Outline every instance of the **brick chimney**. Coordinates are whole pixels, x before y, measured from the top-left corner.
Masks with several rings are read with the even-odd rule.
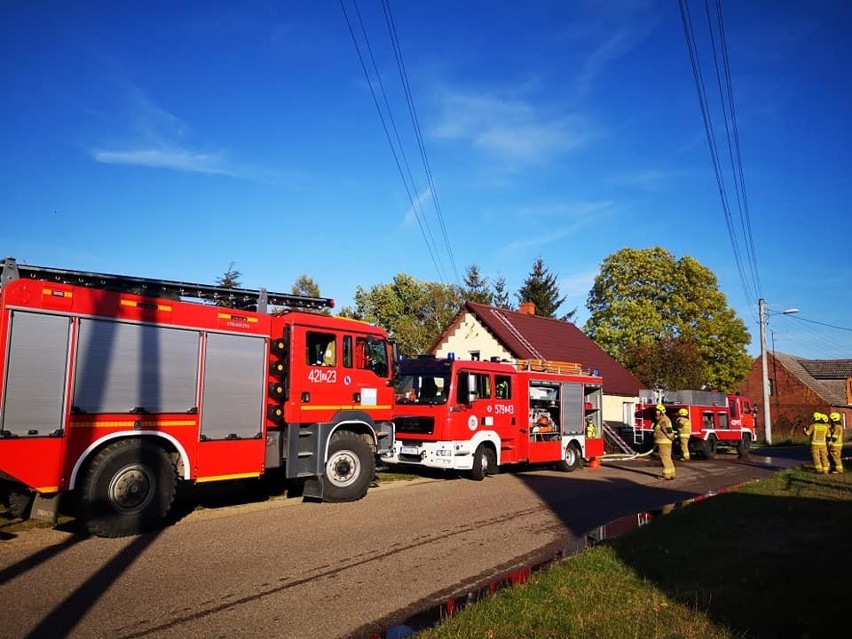
[[[518,309],[520,313],[531,315],[535,315],[535,310],[536,308],[534,303],[528,301],[520,304]]]

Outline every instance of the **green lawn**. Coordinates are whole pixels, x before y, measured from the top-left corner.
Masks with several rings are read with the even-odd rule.
[[[528,584],[499,592],[493,597],[469,607],[440,626],[416,635],[421,639],[613,638],[671,637],[688,639],[766,637],[810,638],[847,635],[829,630],[832,618],[840,624],[852,574],[852,562],[848,547],[852,525],[852,474],[820,476],[805,468],[777,473],[770,479],[676,510],[623,537],[602,544],[533,577]]]

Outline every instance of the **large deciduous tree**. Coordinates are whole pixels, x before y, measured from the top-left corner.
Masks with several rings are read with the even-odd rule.
[[[354,296],[354,308],[348,307],[343,309],[339,315],[377,324],[387,329],[397,341],[400,352],[409,358],[427,352],[456,315],[464,300],[464,292],[462,287],[418,280],[406,274],[397,274],[391,283],[375,285],[368,290],[359,286]]]
[[[295,295],[318,298],[322,297],[318,283],[312,278],[306,274],[301,274],[294,282],[291,287],[291,292]],[[330,309],[325,308],[318,311],[310,311],[326,315],[330,315]]]
[[[624,365],[635,367],[644,356],[656,357],[669,374],[657,369],[645,371],[640,367],[637,372],[650,376],[644,382],[649,385],[659,382],[733,390],[751,367],[751,359],[746,350],[750,336],[743,321],[728,307],[725,295],[719,290],[716,275],[688,255],[678,260],[666,249],[656,247],[649,249],[623,249],[607,257],[603,262],[587,301],[590,317],[584,328],[589,337]],[[676,372],[683,364],[680,359],[691,360],[693,351],[698,355],[701,371],[684,374]]]
[[[534,262],[532,270],[516,294],[520,303],[531,302],[535,304],[535,315],[551,318],[555,317],[556,312],[566,298],[560,296],[556,278],[544,265],[543,258],[539,257]]]

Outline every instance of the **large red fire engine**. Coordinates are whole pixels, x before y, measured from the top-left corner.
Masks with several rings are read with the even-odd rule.
[[[602,379],[582,372],[578,364],[554,362],[525,361],[514,364],[492,361],[466,361],[423,356],[401,361],[395,408],[395,440],[392,450],[381,456],[386,463],[465,471],[470,471],[474,479],[480,480],[503,464],[551,464],[564,471],[574,471],[586,459],[601,456],[604,451],[601,426]]]
[[[5,259],[0,277],[0,482],[12,510],[22,515],[32,505],[32,517],[55,518],[61,494],[74,490],[90,532],[106,537],[132,534],[158,525],[172,506],[178,480],[198,483],[257,477],[275,469],[289,479],[304,479],[304,496],[331,501],[348,501],[362,498],[374,477],[375,455],[392,442],[392,421],[394,350],[382,328],[318,313],[334,300],[250,290],[30,266]],[[267,314],[267,304],[288,309]]]
[[[640,446],[652,446],[655,411],[655,406],[660,404],[666,407],[666,413],[675,427],[679,409],[686,408],[691,426],[690,449],[708,459],[715,457],[717,447],[734,447],[741,456],[746,454],[755,440],[754,414],[758,411],[755,405],[744,396],[709,391],[693,390],[665,391],[643,390],[635,407],[633,423],[622,430],[622,437]],[[675,452],[680,448],[675,445]]]

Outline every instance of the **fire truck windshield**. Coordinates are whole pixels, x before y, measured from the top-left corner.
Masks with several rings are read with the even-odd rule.
[[[396,390],[396,402],[402,404],[410,403],[423,404],[443,404],[447,402],[449,383],[447,376],[429,373],[417,374],[409,374],[403,373],[398,380]]]

